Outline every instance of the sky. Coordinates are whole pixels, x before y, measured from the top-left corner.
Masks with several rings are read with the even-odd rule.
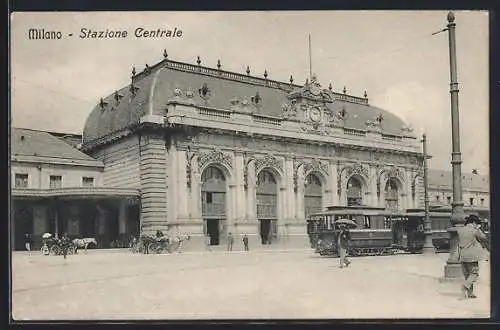
[[[146,64],[152,65],[162,60],[163,49],[167,50],[170,59],[194,64],[199,55],[203,65],[215,67],[219,59],[224,70],[244,73],[248,64],[254,76],[262,76],[266,69],[270,79],[287,81],[292,74],[295,83],[304,83],[309,74],[309,58],[308,35],[311,35],[312,70],[325,89],[331,82],[335,91],[341,91],[345,85],[349,95],[362,96],[366,89],[370,104],[387,110],[397,115],[414,128],[417,134],[427,133],[429,153],[433,156],[428,165],[434,169],[451,170],[451,114],[450,110],[448,33],[431,34],[445,28],[447,11],[286,11],[253,12],[160,12],[14,13],[11,17],[11,125],[17,127],[81,134],[87,117],[99,99],[128,84],[133,65],[140,73]],[[458,71],[461,147],[464,173],[477,169],[483,174],[489,174],[489,122],[488,11],[456,11],[457,65]],[[123,39],[80,39],[81,28],[101,30],[127,30],[130,37]],[[150,30],[176,28],[182,30],[182,37],[139,39],[132,35],[138,26]],[[59,40],[28,40],[29,28],[61,31],[63,38]]]

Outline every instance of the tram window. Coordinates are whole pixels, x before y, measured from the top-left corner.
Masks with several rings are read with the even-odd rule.
[[[391,218],[389,217],[384,217],[384,229],[390,229],[391,227]]]
[[[211,204],[213,201],[212,197],[213,197],[211,192],[207,192],[206,195],[206,203]]]
[[[371,228],[370,218],[369,216],[365,216],[364,219],[364,228],[367,229]]]

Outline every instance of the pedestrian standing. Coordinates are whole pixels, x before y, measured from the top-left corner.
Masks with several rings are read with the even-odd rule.
[[[30,252],[31,251],[32,241],[31,235],[28,233],[26,233],[25,236],[25,247],[28,252]]]
[[[247,251],[249,251],[248,238],[248,237],[245,233],[243,237],[244,238],[242,238],[244,246],[244,250]]]
[[[234,238],[231,233],[231,231],[228,235],[228,251],[232,251],[233,244],[234,242]]]
[[[207,251],[211,251],[211,239],[210,235],[207,234],[205,237],[205,241],[206,249]]]
[[[64,258],[65,260],[67,256],[70,243],[71,243],[67,233],[64,233],[61,239],[61,246]]]
[[[337,240],[337,244],[339,252],[340,258],[340,268],[347,267],[348,267],[351,262],[347,259],[349,241],[350,239],[350,233],[348,229],[345,225],[341,225]]]
[[[481,243],[487,241],[487,237],[480,229],[480,219],[475,215],[471,215],[466,219],[466,223],[464,227],[458,227],[457,234],[458,232],[459,250],[459,261],[461,262],[461,266],[465,281],[462,285],[461,290],[465,298],[477,298],[473,291],[474,289],[474,284],[477,280],[479,276],[479,259],[483,252]]]

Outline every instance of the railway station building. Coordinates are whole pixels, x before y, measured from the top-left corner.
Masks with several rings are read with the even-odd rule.
[[[213,245],[224,244],[229,232],[237,236],[248,234],[252,244],[307,244],[306,215],[333,205],[366,205],[398,210],[423,207],[422,153],[420,139],[405,122],[393,114],[370,104],[367,94],[356,96],[321,85],[314,75],[301,84],[271,80],[266,71],[261,77],[251,74],[249,67],[244,74],[224,71],[219,64],[214,68],[201,65],[200,59],[194,64],[175,61],[164,56],[163,60],[138,73],[134,70],[129,84],[102,98],[88,116],[80,145],[65,156],[71,166],[56,164],[68,172],[61,182],[75,178],[94,177],[94,187],[76,187],[88,181],[78,181],[70,191],[50,186],[50,177],[42,178],[37,188],[46,191],[35,198],[20,188],[13,188],[13,204],[62,202],[80,206],[80,210],[92,209],[93,214],[80,217],[80,229],[102,218],[109,227],[89,226],[104,231],[113,229],[113,235],[135,232],[153,235],[156,230],[181,232],[191,235],[191,244],[203,244],[207,235]],[[15,184],[22,179],[18,174],[28,174],[28,183],[37,181],[39,176],[33,167],[23,172],[12,165],[12,179]],[[60,137],[46,133],[47,143],[63,142]],[[13,133],[13,147],[22,138]],[[13,154],[12,162],[24,162],[20,157]],[[104,208],[109,211],[99,213]]]

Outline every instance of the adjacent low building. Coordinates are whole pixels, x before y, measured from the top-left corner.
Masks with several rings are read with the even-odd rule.
[[[25,234],[29,233],[33,237],[35,249],[39,247],[42,234],[46,232],[57,233],[67,232],[71,237],[98,237],[99,245],[107,248],[112,241],[131,233],[137,234],[139,229],[139,191],[135,189],[125,189],[105,187],[103,183],[104,164],[80,151],[75,147],[80,136],[71,134],[60,134],[26,129],[12,128],[11,133],[11,241],[13,249],[24,249]]]
[[[490,206],[490,185],[488,176],[479,174],[476,170],[472,173],[462,173],[462,198],[465,206],[470,207],[476,207],[474,206],[489,208]],[[433,170],[429,170],[429,200],[431,205],[440,206],[451,205],[453,198],[452,175],[451,171]]]

